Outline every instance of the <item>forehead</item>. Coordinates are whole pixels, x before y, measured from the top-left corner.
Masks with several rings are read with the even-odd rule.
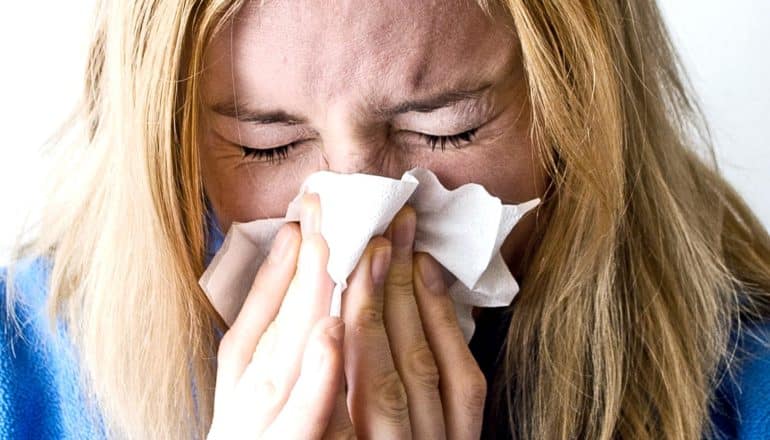
[[[253,1],[247,4],[213,40],[207,51],[204,74],[204,92],[208,98],[222,100],[236,94],[239,101],[265,101],[289,106],[293,104],[307,106],[309,97],[316,102],[362,98],[371,101],[386,101],[431,94],[453,87],[470,87],[497,78],[510,70],[516,61],[515,35],[507,20],[487,15],[473,0],[277,0],[263,2]]]

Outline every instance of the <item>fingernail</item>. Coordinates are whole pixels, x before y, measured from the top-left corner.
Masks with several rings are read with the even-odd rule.
[[[439,293],[442,291],[443,277],[441,270],[438,266],[438,264],[428,257],[424,257],[418,259],[419,273],[422,284],[431,292]]]
[[[327,328],[326,333],[329,336],[333,339],[338,343],[342,341],[344,334],[344,322],[340,319],[337,320],[340,322],[335,323],[332,327]]]
[[[317,205],[314,203],[305,203],[302,210],[301,219],[301,229],[303,237],[306,237],[310,234],[319,232],[318,210],[316,209]]]
[[[403,248],[410,248],[414,239],[416,218],[413,213],[402,214],[397,217],[392,234],[393,246],[400,249]]]
[[[374,285],[379,285],[383,284],[386,276],[389,264],[391,249],[388,245],[374,250],[371,265],[371,274]]]
[[[278,263],[284,260],[288,254],[292,243],[292,234],[286,227],[282,227],[275,238],[270,251],[269,256],[270,261],[274,263]]]

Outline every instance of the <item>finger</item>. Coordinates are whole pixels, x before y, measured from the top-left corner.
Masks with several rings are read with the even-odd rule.
[[[274,350],[265,362],[272,366],[276,384],[288,397],[288,392],[293,386],[300,372],[300,364],[306,341],[314,324],[323,317],[328,315],[333,284],[326,270],[328,258],[328,247],[318,231],[320,224],[317,199],[305,198],[312,202],[303,206],[302,221],[310,226],[303,227],[303,239],[300,250],[296,276],[289,287],[274,323],[276,333]]]
[[[322,438],[326,440],[347,439],[355,438],[355,434],[348,410],[346,389],[345,385],[344,370],[340,374],[340,385],[336,395],[334,407],[326,430]]]
[[[386,239],[377,236],[368,246],[352,275],[344,297],[343,315],[346,325],[344,352],[345,369],[348,388],[348,405],[352,422],[357,436],[365,438],[411,438],[411,433],[406,392],[394,364],[383,322],[383,306],[384,282],[390,258],[390,246]]]
[[[458,324],[453,303],[447,292],[440,267],[430,255],[418,252],[415,256],[415,293],[427,340],[433,351],[441,379],[440,387],[446,424],[447,437],[451,439],[462,439],[479,438],[482,426],[484,404],[486,397],[486,382],[484,376],[469,349]]]
[[[276,315],[295,271],[300,241],[300,231],[296,224],[287,224],[280,229],[273,243],[270,253],[260,268],[241,309],[232,326],[221,339],[218,350],[217,391],[231,389],[237,381],[250,361],[260,338]]]
[[[331,414],[334,408],[337,391],[340,387],[343,372],[342,349],[342,341],[344,334],[344,324],[339,318],[327,317],[320,320],[315,326],[307,343],[307,348],[304,353],[300,375],[287,401],[274,421],[264,433],[263,439],[295,439],[320,438],[327,428]]]
[[[318,195],[313,193],[307,193],[302,196],[300,214],[300,225],[303,239],[309,236],[320,232],[320,199]]]
[[[384,320],[386,331],[396,367],[406,389],[409,406],[409,414],[413,435],[418,439],[446,438],[441,399],[439,391],[439,375],[437,366],[424,333],[414,294],[412,258],[416,224],[416,213],[411,207],[405,207],[396,216],[390,226],[388,235],[392,238],[392,257],[385,285],[384,310]]]

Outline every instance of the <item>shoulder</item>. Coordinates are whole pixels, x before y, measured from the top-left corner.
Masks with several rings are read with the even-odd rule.
[[[7,295],[12,288],[16,294],[14,303],[20,306],[18,311],[23,315],[27,315],[42,307],[47,297],[47,288],[50,271],[50,265],[48,259],[41,257],[24,259],[15,263],[10,267],[0,266],[0,304],[5,309],[8,299]],[[6,320],[5,312],[1,319]]]
[[[46,307],[50,269],[50,265],[47,259],[41,257],[16,262],[10,275],[8,268],[0,267],[0,438],[94,438],[93,425],[88,422],[85,401],[82,397],[76,361],[68,342],[61,332],[56,334],[49,323]],[[9,316],[7,312],[9,301],[13,302],[14,316]],[[12,289],[13,299],[8,295]]]
[[[15,262],[12,268],[6,267],[0,267],[0,325],[0,334],[3,338],[2,345],[3,354],[8,354],[15,360],[17,348],[33,348],[30,346],[43,346],[50,348],[50,336],[54,335],[49,331],[45,306],[48,295],[48,283],[50,271],[50,267],[46,259],[39,257]],[[4,357],[3,361],[9,360]]]
[[[5,367],[9,366],[9,362],[18,360],[21,353],[17,353],[17,348],[23,350],[46,344],[48,337],[45,310],[49,266],[46,260],[42,258],[35,258],[15,262],[12,268],[0,266],[0,334],[2,338],[2,346],[0,346],[3,356],[0,360]]]
[[[717,429],[725,438],[754,439],[770,439],[770,320],[764,322],[747,325],[736,338],[735,350],[730,355],[720,384],[716,392],[712,418]]]

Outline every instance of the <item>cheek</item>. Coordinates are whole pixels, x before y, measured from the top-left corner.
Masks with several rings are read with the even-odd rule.
[[[473,181],[482,185],[493,195],[500,198],[504,204],[518,204],[544,195],[548,177],[536,156],[533,144],[526,129],[512,129],[508,128],[500,137],[494,140],[494,145],[489,145],[486,153],[468,154],[460,167],[457,162],[439,163],[434,171],[447,188],[454,188]],[[536,225],[536,218],[534,212],[524,217],[514,228],[501,246],[501,254],[514,275],[518,277],[522,275],[522,258]]]
[[[525,127],[516,127],[513,122],[494,129],[493,133],[479,145],[472,146],[459,157],[435,162],[431,167],[445,186],[452,189],[471,182],[480,184],[486,188],[489,193],[500,198],[505,204],[517,204],[540,196],[544,192],[546,180],[545,174],[536,157],[533,145]]]
[[[258,219],[281,217],[306,176],[313,172],[316,167],[306,166],[307,170],[291,169],[263,164],[250,163],[242,158],[239,150],[231,146],[208,144],[201,148],[202,175],[205,191],[213,207],[222,228],[225,232],[232,222],[246,222]]]
[[[513,150],[514,157],[509,160],[514,173],[507,185],[496,193],[492,189],[491,192],[501,198],[504,203],[516,204],[536,198],[543,198],[547,186],[548,178],[546,173],[535,153],[534,147],[530,139],[526,137],[526,141],[516,146]],[[522,265],[525,251],[536,228],[538,206],[534,211],[527,214],[514,228],[504,242],[501,248],[501,253],[513,274],[518,278],[522,276],[524,269]]]

